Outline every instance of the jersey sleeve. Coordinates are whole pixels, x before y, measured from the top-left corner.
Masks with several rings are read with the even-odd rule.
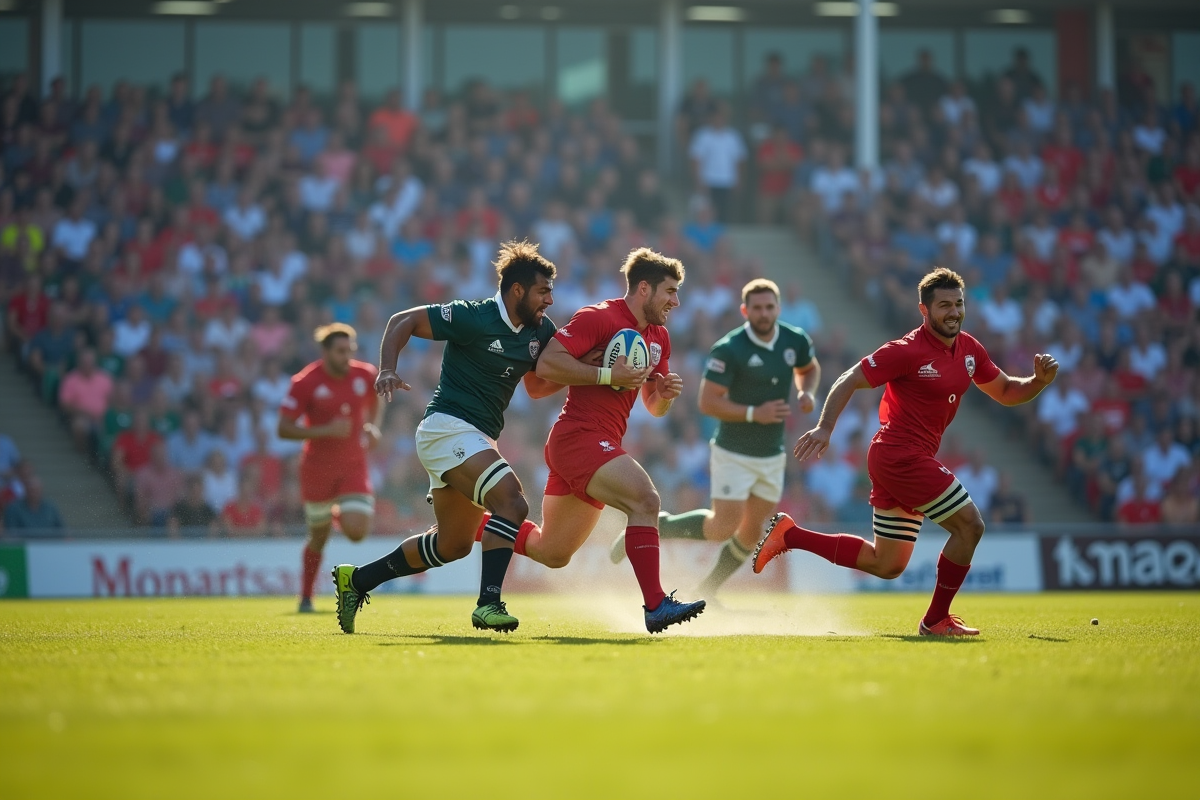
[[[604,339],[610,327],[602,310],[594,307],[585,307],[576,312],[567,325],[557,329],[554,338],[576,359],[582,358],[596,347],[608,344]]]
[[[793,329],[796,350],[795,357],[794,368],[803,370],[809,367],[815,357],[815,349],[811,337],[803,329]]]
[[[909,370],[910,348],[901,340],[894,340],[886,343],[871,354],[860,360],[861,370],[873,389],[902,376]]]
[[[728,344],[723,343],[717,345],[712,348],[706,361],[703,378],[708,381],[727,388],[731,386],[734,380],[735,362]]]
[[[457,300],[444,304],[434,304],[426,307],[434,341],[449,341],[456,344],[465,344],[471,341],[478,335],[482,328],[477,307],[474,303],[462,300]]]
[[[651,374],[665,375],[669,374],[669,362],[671,354],[671,346],[669,336],[664,329],[661,358],[657,364],[652,367]]]
[[[981,385],[989,383],[997,378],[1001,371],[997,365],[993,362],[984,346],[976,340],[975,344],[976,356],[976,362],[974,374],[972,377],[974,384]]]
[[[281,418],[294,422],[306,412],[310,400],[311,392],[308,382],[300,376],[292,377],[289,391],[281,403],[280,414]]]
[[[380,399],[374,388],[374,384],[378,374],[378,370],[375,366],[364,362],[363,369],[368,387],[368,391],[364,396],[364,415],[365,421],[373,421],[378,410]]]

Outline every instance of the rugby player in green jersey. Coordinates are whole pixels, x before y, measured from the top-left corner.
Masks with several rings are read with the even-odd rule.
[[[551,305],[555,267],[527,242],[504,243],[495,263],[500,289],[493,298],[416,307],[396,314],[389,320],[382,342],[376,392],[390,401],[394,393],[412,388],[395,372],[398,356],[412,336],[447,342],[442,360],[440,381],[416,431],[416,450],[429,475],[432,501],[437,523],[425,533],[408,538],[392,553],[365,566],[340,565],[334,568],[339,625],[346,634],[354,631],[356,615],[373,589],[390,579],[420,573],[469,555],[485,509],[491,513],[482,538],[483,558],[480,595],[471,621],[475,628],[504,631],[516,630],[518,622],[501,601],[501,589],[518,532],[529,511],[521,483],[501,455],[496,443],[504,424],[503,414],[521,381],[532,398],[546,397],[563,386],[537,377],[534,370],[540,353],[557,329],[544,312]]]
[[[741,311],[747,322],[720,339],[710,351],[699,393],[699,409],[720,421],[711,444],[710,466],[712,509],[701,509],[673,515],[660,514],[660,537],[724,542],[714,566],[699,588],[700,596],[710,600],[721,586],[748,559],[782,495],[786,462],[784,447],[784,421],[790,414],[789,400],[793,384],[798,394],[798,408],[803,414],[813,412],[821,371],[808,333],[780,321],[779,287],[771,280],[757,279],[743,287]],[[625,557],[620,537],[610,550],[614,563]]]

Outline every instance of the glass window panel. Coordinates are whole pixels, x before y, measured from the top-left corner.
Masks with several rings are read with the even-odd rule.
[[[81,81],[84,86],[99,84],[106,95],[119,80],[149,87],[166,88],[172,75],[185,69],[185,26],[183,22],[168,21],[100,20],[86,20],[81,23]]]
[[[652,28],[636,28],[631,31],[630,40],[630,79],[634,84],[652,83],[657,80],[658,68],[657,31]]]
[[[392,23],[365,23],[357,26],[355,31],[356,69],[356,78],[361,95],[366,99],[375,100],[382,98],[389,90],[401,88],[402,50],[402,34],[401,25]]]
[[[507,25],[451,25],[446,27],[444,60],[445,90],[454,93],[461,91],[467,82],[475,78],[483,78],[492,86],[503,89],[524,88],[539,92],[545,87],[545,29],[535,26]]]
[[[28,70],[28,61],[29,53],[28,48],[29,24],[26,19],[15,17],[0,18],[0,76],[8,76]]]
[[[743,37],[743,68],[747,84],[752,85],[755,79],[764,72],[767,54],[777,52],[783,57],[783,67],[786,74],[796,76],[808,73],[813,56],[822,55],[826,57],[833,72],[839,69],[848,50],[846,33],[836,29],[812,30],[748,28]]]
[[[710,89],[714,94],[729,95],[734,92],[733,29],[727,26],[706,25],[702,26],[684,25],[682,39],[684,92],[698,79],[706,79]]]
[[[964,36],[964,66],[967,78],[974,81],[1001,74],[1012,64],[1014,49],[1024,47],[1029,51],[1031,68],[1041,76],[1049,94],[1053,96],[1057,91],[1057,52],[1054,31],[1033,29],[1010,30],[968,29]]]
[[[1179,89],[1184,83],[1190,82],[1196,89],[1200,91],[1200,31],[1190,31],[1173,33],[1171,46],[1172,54],[1172,77],[1174,90],[1171,99],[1173,103],[1177,98]]]
[[[336,28],[330,24],[302,24],[300,31],[300,68],[299,81],[318,94],[330,94],[334,91],[336,83]]]
[[[194,90],[200,94],[206,93],[212,77],[218,74],[224,75],[232,87],[244,89],[260,77],[266,79],[273,95],[278,99],[288,98],[291,91],[291,27],[285,23],[258,23],[196,22],[195,27],[195,71]]]
[[[558,98],[568,105],[582,103],[606,93],[608,76],[607,53],[607,34],[603,28],[562,27],[555,31],[558,67],[557,84]]]
[[[901,31],[880,31],[879,59],[881,73],[884,81],[892,81],[916,68],[917,53],[923,49],[930,51],[935,71],[948,79],[957,77],[955,50],[955,33],[950,30],[905,30]]]

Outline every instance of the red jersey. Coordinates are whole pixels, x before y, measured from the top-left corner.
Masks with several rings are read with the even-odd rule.
[[[331,465],[343,459],[352,459],[365,462],[366,442],[362,429],[363,424],[374,420],[378,399],[373,388],[378,369],[368,363],[352,360],[345,376],[338,378],[326,372],[322,360],[310,364],[292,378],[289,392],[281,404],[281,417],[295,422],[303,415],[310,427],[325,425],[340,417],[350,418],[351,434],[344,438],[305,439],[301,460],[318,459]]]
[[[558,421],[564,424],[562,431],[591,430],[608,436],[620,442],[627,428],[628,418],[639,391],[616,391],[610,386],[573,385],[569,387],[566,400]],[[637,329],[638,321],[622,297],[582,308],[576,312],[567,325],[558,328],[554,338],[576,359],[581,359],[593,350],[606,347],[616,332],[626,328]],[[666,327],[650,324],[641,334],[648,347],[653,374],[665,375],[669,372],[670,340]]]
[[[982,345],[966,332],[960,333],[949,348],[922,325],[902,338],[885,344],[860,362],[863,373],[872,387],[887,384],[879,410],[881,427],[872,440],[872,444],[897,445],[912,448],[932,458],[938,452],[942,435],[955,416],[963,395],[972,383],[987,384],[1001,373]]]

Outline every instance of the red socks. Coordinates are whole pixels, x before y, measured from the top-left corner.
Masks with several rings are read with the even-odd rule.
[[[659,536],[656,528],[648,526],[628,526],[626,530],[625,549],[642,592],[646,609],[655,610],[666,596],[661,587],[660,578],[659,547]]]
[[[302,558],[301,597],[311,600],[316,577],[321,565],[323,552],[314,552],[307,545],[303,548]]]
[[[940,554],[937,566],[937,580],[931,603],[924,619],[926,625],[931,626],[945,619],[949,614],[950,606],[955,596],[961,587],[970,568],[970,565],[959,565],[949,560],[945,555]]]
[[[530,534],[535,530],[540,530],[539,526],[527,519],[521,525],[516,539],[514,545],[514,553],[517,555],[526,555],[525,550],[525,543]],[[485,526],[492,516],[490,512],[485,512],[476,533],[475,538],[475,542],[481,542]]]
[[[813,553],[839,566],[850,568],[856,568],[859,554],[865,542],[862,538],[849,534],[825,534],[807,530],[796,526],[784,534],[785,545],[790,549],[802,549]]]

